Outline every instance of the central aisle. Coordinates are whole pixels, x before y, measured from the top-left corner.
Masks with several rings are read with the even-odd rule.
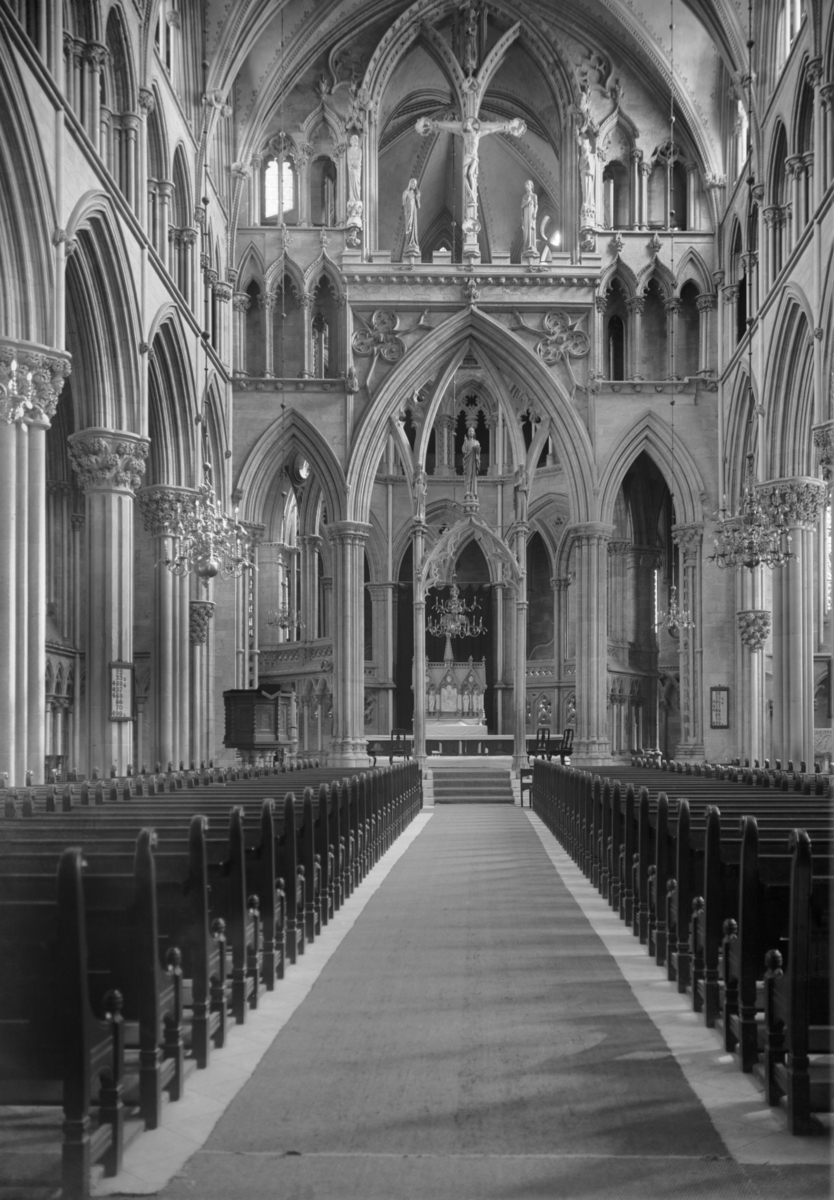
[[[735,1164],[664,1042],[558,876],[526,816],[518,808],[465,806],[439,809],[381,886],[203,1147],[164,1193],[169,1198],[274,1197],[280,1200],[452,1200],[524,1197],[764,1196],[772,1181]]]

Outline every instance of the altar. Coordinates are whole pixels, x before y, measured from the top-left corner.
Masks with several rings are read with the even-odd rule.
[[[486,660],[475,661],[470,657],[466,662],[458,662],[448,659],[442,662],[427,662],[425,679],[426,697],[426,738],[482,739],[487,733],[484,708],[484,699],[486,688]]]

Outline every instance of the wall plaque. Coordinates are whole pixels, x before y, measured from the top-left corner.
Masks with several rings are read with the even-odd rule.
[[[729,688],[725,686],[715,686],[710,688],[710,728],[719,729],[729,728]]]
[[[110,721],[133,721],[133,697],[134,693],[133,678],[134,667],[133,663],[121,661],[110,662]]]

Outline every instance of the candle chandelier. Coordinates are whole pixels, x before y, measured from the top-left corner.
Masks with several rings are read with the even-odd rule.
[[[726,508],[721,508],[719,530],[714,540],[715,553],[709,556],[709,561],[724,569],[754,569],[760,566],[780,568],[793,556],[788,547],[791,541],[786,510],[779,503],[777,495],[766,508],[755,480],[754,457],[751,452],[747,457],[747,472],[740,513],[734,517],[728,517]]]
[[[675,277],[675,242],[674,231],[677,219],[674,207],[674,165],[677,155],[675,144],[674,84],[674,0],[670,0],[670,133],[669,144],[670,150],[667,162],[667,205],[670,239],[671,274]],[[673,582],[670,588],[668,609],[664,612],[658,613],[655,625],[656,629],[666,629],[671,636],[676,637],[680,631],[695,628],[690,611],[679,606],[677,598],[677,585]],[[671,438],[672,484],[674,488],[677,476],[675,439],[675,399],[674,382],[677,378],[675,335],[669,339],[669,377],[672,382],[671,411]],[[670,503],[673,522],[675,492],[670,491]],[[674,565],[672,571],[674,578]]]
[[[286,579],[283,579],[281,584],[282,590],[282,602],[279,608],[268,611],[265,617],[265,622],[269,627],[278,628],[285,632],[294,624],[288,603]],[[281,558],[278,565],[283,565],[283,561]]]
[[[456,580],[456,574],[452,576],[449,600],[436,599],[432,616],[427,622],[427,631],[433,636],[446,638],[446,658],[451,659],[451,639],[477,637],[487,632],[480,611],[480,601],[475,599],[467,603],[461,596]]]
[[[244,569],[253,568],[251,537],[237,518],[238,508],[233,519],[226,514],[215,492],[209,452],[206,412],[208,401],[208,333],[204,332],[204,387],[203,410],[195,416],[195,424],[200,427],[199,448],[202,452],[202,479],[193,494],[177,506],[176,514],[171,518],[171,531],[174,543],[172,556],[162,561],[174,575],[184,576],[194,572],[208,587],[208,580],[219,575],[225,578],[240,577]]]

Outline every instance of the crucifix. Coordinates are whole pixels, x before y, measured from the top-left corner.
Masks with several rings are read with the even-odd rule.
[[[480,228],[478,217],[478,205],[479,141],[484,136],[496,133],[508,133],[515,137],[521,137],[526,131],[526,124],[520,117],[507,121],[481,121],[478,115],[481,88],[470,85],[473,81],[467,80],[463,90],[464,100],[464,110],[462,120],[441,120],[430,118],[420,118],[416,124],[416,131],[423,137],[436,132],[449,132],[463,137],[464,216],[462,227],[464,235],[463,256],[465,261],[479,261],[478,235]]]

